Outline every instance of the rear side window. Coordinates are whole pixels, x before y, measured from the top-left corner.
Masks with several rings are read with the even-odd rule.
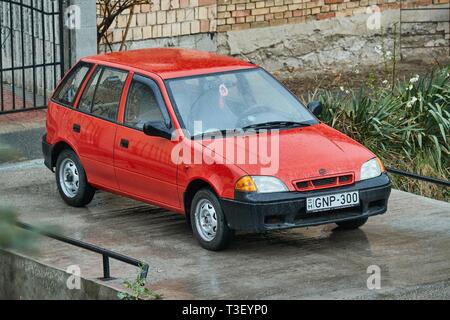
[[[92,105],[95,92],[98,82],[102,72],[101,73],[102,68],[96,68],[96,69],[90,79],[85,89],[78,105],[78,109],[81,111],[89,113],[91,112]]]
[[[91,78],[84,92],[79,104],[79,110],[83,111],[104,119],[112,121],[116,121],[121,97],[123,89],[128,73],[129,72],[103,67],[98,67]]]
[[[58,102],[62,104],[72,106],[74,102],[78,92],[85,78],[90,70],[91,65],[84,63],[79,63],[70,73],[64,80],[59,87],[56,92],[53,98]]]

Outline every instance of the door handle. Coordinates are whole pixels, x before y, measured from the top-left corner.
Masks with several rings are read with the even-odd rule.
[[[78,124],[74,124],[73,127],[73,131],[76,133],[80,133],[81,131],[81,126]]]
[[[129,141],[125,139],[121,139],[120,144],[121,147],[127,149],[128,149],[129,145]]]

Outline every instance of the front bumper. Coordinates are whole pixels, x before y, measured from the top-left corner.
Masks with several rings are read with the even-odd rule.
[[[256,232],[271,230],[311,226],[347,221],[382,214],[387,211],[387,205],[391,190],[391,183],[386,173],[376,178],[358,182],[350,186],[309,192],[297,192],[266,194],[259,194],[255,193],[247,194],[241,193],[236,195],[235,200],[225,199],[220,200],[229,227],[234,230],[246,230]],[[337,209],[316,213],[306,213],[306,199],[310,197],[347,192],[360,191],[360,205],[356,207]]]
[[[47,135],[45,134],[42,138],[42,150],[44,157],[44,163],[46,167],[53,171],[53,162],[52,157],[53,149],[53,145],[47,143],[46,138]]]

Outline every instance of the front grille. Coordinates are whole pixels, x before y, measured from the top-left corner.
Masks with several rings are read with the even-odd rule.
[[[354,173],[349,174],[345,174],[337,176],[333,176],[329,177],[312,179],[298,181],[294,181],[295,186],[298,191],[309,191],[321,189],[331,188],[349,185],[354,183]]]
[[[328,185],[332,185],[336,184],[336,180],[337,178],[333,177],[335,178],[328,178],[322,179],[312,180],[313,185],[317,187]]]

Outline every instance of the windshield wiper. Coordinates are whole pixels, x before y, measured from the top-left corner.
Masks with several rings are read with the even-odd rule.
[[[243,130],[256,129],[265,129],[282,128],[286,128],[307,127],[312,125],[306,122],[283,121],[270,121],[272,122],[268,122],[250,125],[242,128]]]
[[[196,139],[200,139],[210,137],[226,137],[230,135],[235,134],[235,129],[225,129],[221,130],[209,131],[197,134],[192,136],[191,139],[195,140]]]

